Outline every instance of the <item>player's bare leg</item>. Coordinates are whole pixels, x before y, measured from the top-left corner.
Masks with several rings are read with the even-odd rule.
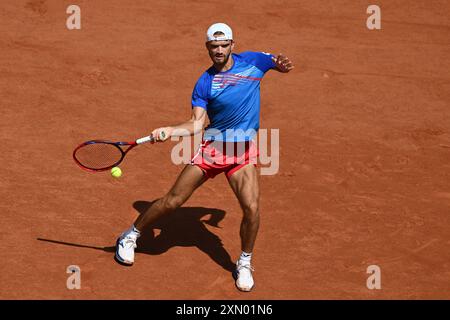
[[[134,224],[137,230],[144,232],[145,231],[145,227],[149,225],[165,214],[174,210],[186,202],[192,194],[205,180],[203,172],[200,168],[194,165],[187,165],[180,174],[170,191],[163,197],[154,202],[150,208],[143,214],[138,217]]]
[[[115,259],[121,263],[127,265],[132,265],[134,262],[134,251],[136,247],[136,242],[141,232],[145,232],[145,228],[162,216],[176,209],[186,202],[195,190],[197,188],[206,180],[201,169],[193,165],[187,165],[180,174],[170,191],[163,197],[154,202],[149,209],[138,217],[133,226],[122,234],[117,241]]]
[[[242,253],[237,263],[236,275],[236,284],[239,289],[243,291],[250,291],[253,287],[254,283],[252,275],[253,270],[250,263],[252,254],[260,224],[259,205],[259,181],[256,167],[252,164],[249,164],[234,173],[229,179],[229,183],[238,199],[243,212],[243,217],[240,228],[241,244]]]

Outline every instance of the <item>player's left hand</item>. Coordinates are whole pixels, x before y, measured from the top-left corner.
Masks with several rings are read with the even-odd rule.
[[[274,57],[272,57],[272,59],[275,63],[276,64],[276,68],[281,72],[286,73],[294,69],[294,66],[292,62],[289,58],[284,55],[280,53],[276,58]]]

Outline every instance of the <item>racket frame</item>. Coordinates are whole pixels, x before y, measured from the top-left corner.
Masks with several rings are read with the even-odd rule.
[[[151,136],[146,136],[135,141],[129,142],[116,142],[105,140],[92,140],[84,142],[77,146],[74,150],[72,155],[75,162],[79,167],[86,171],[95,173],[96,172],[101,172],[109,170],[119,165],[124,159],[127,153],[132,149],[138,145],[149,142],[154,142],[154,138]],[[81,148],[87,145],[96,144],[96,143],[109,144],[115,147],[120,150],[121,154],[121,158],[116,162],[112,165],[104,168],[96,169],[90,168],[83,165],[76,157],[76,152]],[[120,147],[129,146],[125,150]]]

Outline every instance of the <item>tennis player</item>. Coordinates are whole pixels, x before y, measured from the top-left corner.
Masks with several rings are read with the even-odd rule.
[[[221,173],[225,173],[229,183],[237,198],[243,211],[243,217],[240,227],[240,233],[242,253],[237,261],[234,276],[237,288],[242,291],[251,291],[254,285],[251,260],[260,221],[259,206],[259,186],[257,170],[255,165],[258,151],[253,139],[259,127],[260,109],[260,82],[267,71],[272,70],[286,73],[294,68],[293,64],[288,58],[281,54],[277,56],[260,52],[243,52],[239,54],[232,53],[235,45],[231,28],[223,23],[215,23],[208,28],[206,38],[206,46],[213,65],[201,75],[194,88],[192,96],[192,116],[190,120],[176,126],[164,127],[153,130],[152,135],[162,142],[173,136],[182,136],[195,134],[201,132],[208,116],[209,124],[203,134],[203,141],[190,163],[185,167],[168,193],[156,202],[143,214],[138,217],[134,224],[117,239],[116,248],[116,259],[122,264],[133,265],[137,239],[145,229],[159,218],[184,204],[196,189],[206,181]],[[161,137],[161,132],[165,132],[165,137]]]

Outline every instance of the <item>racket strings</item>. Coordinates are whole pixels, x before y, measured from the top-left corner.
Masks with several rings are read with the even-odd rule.
[[[98,170],[108,168],[113,166],[121,160],[123,155],[121,150],[119,147],[112,144],[104,143],[90,143],[92,144],[87,144],[78,149],[75,154],[75,157],[79,162],[83,166],[94,170]]]

